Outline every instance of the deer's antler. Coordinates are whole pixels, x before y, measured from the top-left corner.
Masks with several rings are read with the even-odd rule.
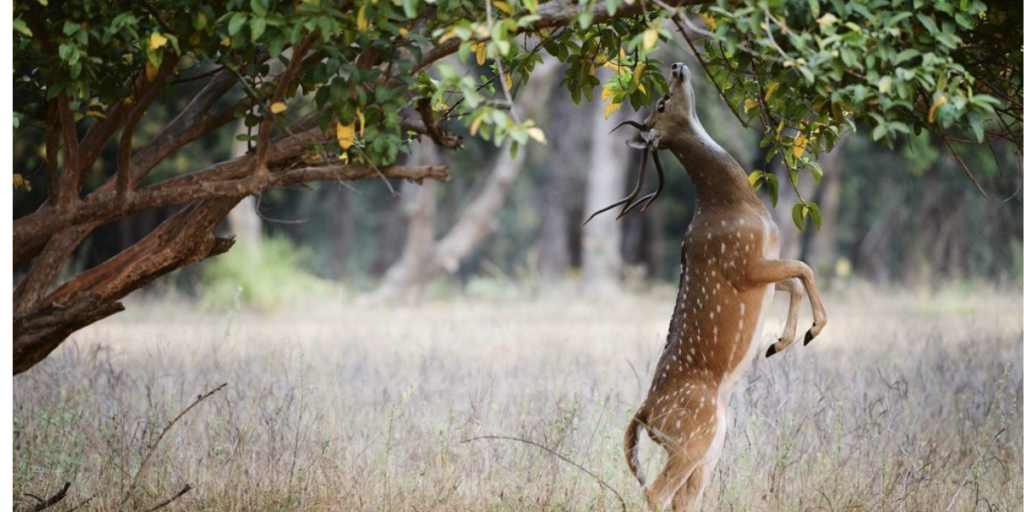
[[[647,127],[636,121],[632,120],[624,120],[618,124],[611,130],[610,130],[609,134],[614,132],[623,126],[631,126],[641,131],[647,131],[648,129]]]
[[[618,219],[628,211],[634,204],[634,200],[640,192],[644,183],[647,160],[649,149],[643,150],[640,166],[638,182],[633,191],[626,197],[614,203],[591,214],[582,225],[585,225],[597,215],[607,211],[618,206],[625,204],[626,206],[622,212],[615,218]]]

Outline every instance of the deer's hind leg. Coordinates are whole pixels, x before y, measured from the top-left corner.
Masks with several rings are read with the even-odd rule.
[[[690,407],[680,407],[663,416],[663,421],[651,421],[651,435],[668,453],[666,464],[659,475],[646,490],[650,509],[661,512],[670,506],[675,512],[696,510],[704,485],[721,449],[721,440],[724,436],[724,425],[719,420],[718,408],[711,403],[709,397],[714,393],[706,393],[703,399],[694,400],[696,393],[687,400]]]

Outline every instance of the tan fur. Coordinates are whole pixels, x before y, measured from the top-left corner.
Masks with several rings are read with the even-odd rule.
[[[806,337],[808,341],[819,334],[827,320],[809,267],[800,261],[779,260],[779,232],[770,215],[754,193],[741,166],[706,134],[697,117],[687,66],[675,63],[669,79],[670,91],[644,123],[656,148],[670,150],[683,164],[694,182],[697,197],[695,214],[684,240],[680,286],[667,340],[647,396],[627,430],[624,442],[630,469],[644,483],[636,468],[638,427],[643,425],[653,440],[668,451],[667,465],[647,489],[649,505],[654,510],[698,511],[702,492],[721,454],[727,420],[727,406],[731,392],[757,352],[764,315],[777,287],[790,293],[790,307],[782,338],[769,350],[769,355],[785,348],[795,339],[797,312],[804,289],[812,305],[814,323]]]

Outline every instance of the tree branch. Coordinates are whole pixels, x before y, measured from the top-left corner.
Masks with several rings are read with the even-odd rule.
[[[300,44],[294,47],[289,65],[277,78],[276,86],[269,103],[271,109],[276,102],[282,101],[289,85],[303,68],[303,57],[315,40],[319,38],[319,31],[315,30],[304,38]],[[272,110],[266,108],[263,113],[264,118],[260,125],[256,148],[255,171],[254,177],[259,181],[266,179],[268,173],[267,162],[267,150],[271,130],[274,122],[275,115]]]
[[[149,106],[156,97],[167,78],[176,65],[179,58],[173,57],[163,61],[153,81],[144,85],[145,89],[140,97],[135,99],[134,106],[129,114],[121,135],[118,148],[116,176],[116,194],[122,199],[126,197],[132,185],[131,174],[131,149],[135,128],[138,122],[146,112]]]
[[[57,98],[58,116],[62,133],[64,153],[63,169],[59,176],[58,204],[61,209],[71,209],[76,202],[80,201],[81,175],[79,168],[78,148],[79,142],[77,137],[74,116],[70,109],[68,96],[66,92],[61,92]]]

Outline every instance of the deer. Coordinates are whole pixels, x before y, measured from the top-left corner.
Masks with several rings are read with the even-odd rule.
[[[633,416],[624,435],[624,450],[630,471],[644,487],[647,483],[639,465],[638,437],[641,428],[667,452],[667,460],[659,475],[645,490],[651,510],[698,511],[702,494],[722,453],[727,423],[729,397],[743,374],[752,363],[759,348],[766,313],[777,289],[789,293],[789,308],[781,337],[767,349],[767,358],[789,347],[795,340],[799,307],[805,291],[812,309],[813,323],[804,336],[804,346],[820,334],[827,320],[811,268],[801,261],[780,259],[779,229],[748,181],[747,175],[735,159],[707,134],[697,115],[690,70],[684,63],[671,64],[667,91],[644,122],[625,121],[613,129],[629,124],[638,130],[626,144],[643,150],[638,183],[629,196],[589,217],[624,204],[620,217],[639,205],[643,211],[660,195],[665,179],[657,151],[668,150],[683,164],[696,189],[695,213],[682,243],[679,287],[666,341],[645,400]],[[638,199],[644,180],[648,154],[652,153],[659,180],[657,191]]]

